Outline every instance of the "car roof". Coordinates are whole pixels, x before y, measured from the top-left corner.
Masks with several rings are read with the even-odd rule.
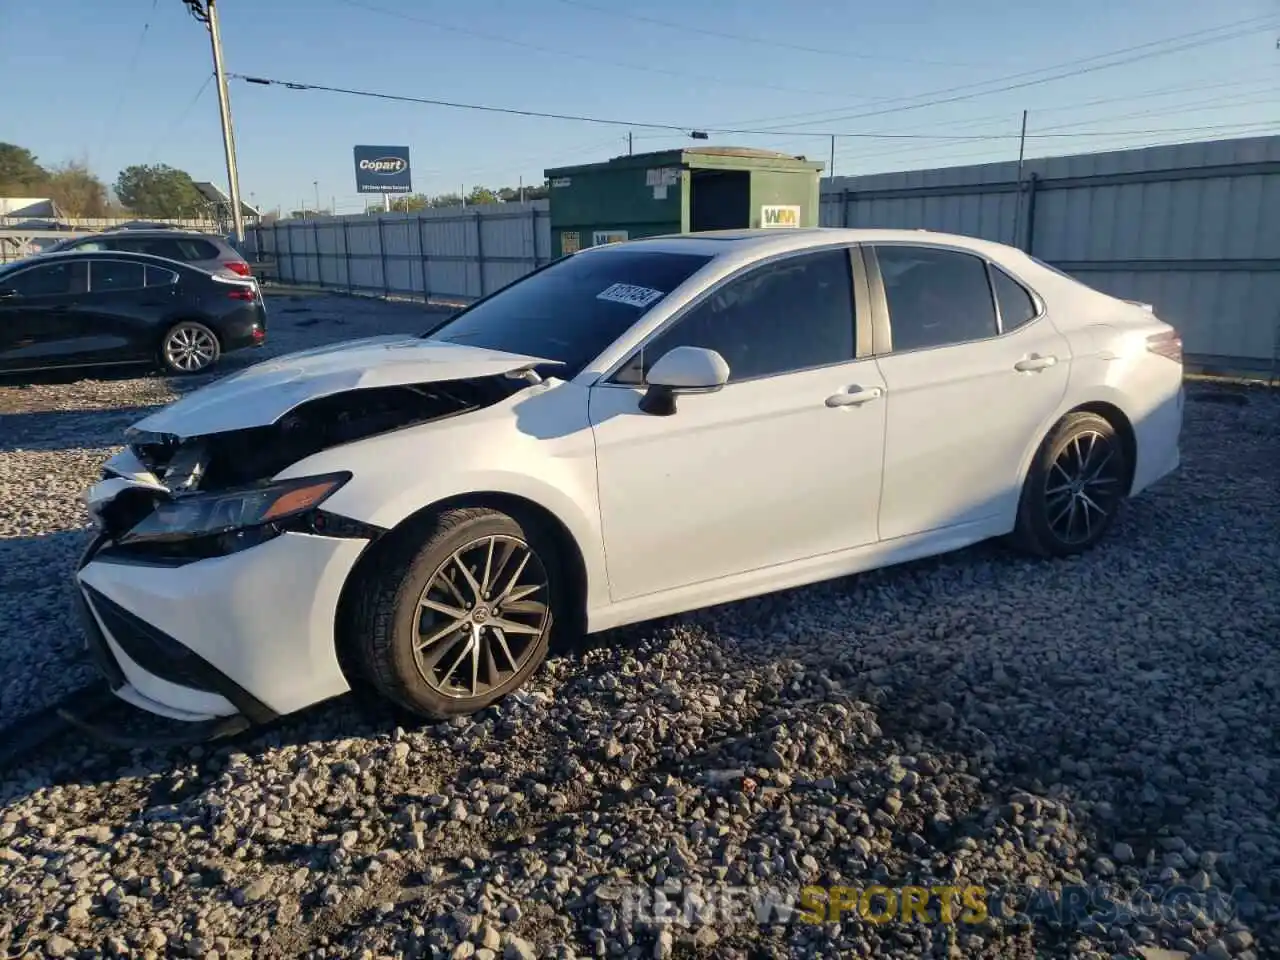
[[[131,261],[157,266],[172,270],[176,268],[196,271],[200,273],[206,272],[187,263],[149,254],[124,251],[102,250],[85,251],[72,249],[47,252],[21,260],[14,261],[7,266],[27,265],[31,266],[44,265],[61,260],[75,261],[93,259],[111,259]]]
[[[80,240],[103,238],[162,238],[166,239],[177,238],[190,238],[219,241],[223,238],[216,235],[193,230],[170,229],[160,228],[132,228],[107,230],[85,235],[75,239]]]
[[[626,244],[633,249],[640,247],[673,252],[696,253],[716,257],[732,254],[745,254],[747,259],[836,243],[892,243],[941,244],[965,249],[999,258],[1020,254],[1017,248],[976,237],[925,230],[872,228],[803,227],[799,228],[762,228],[721,230],[682,234],[672,234],[636,239]],[[587,248],[584,252],[603,248]]]

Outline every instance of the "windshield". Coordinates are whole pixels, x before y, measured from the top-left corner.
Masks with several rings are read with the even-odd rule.
[[[530,274],[466,310],[424,336],[430,339],[560,361],[564,364],[547,371],[566,380],[573,377],[681,283],[710,261],[710,256],[666,252],[621,246],[615,249],[572,255]]]

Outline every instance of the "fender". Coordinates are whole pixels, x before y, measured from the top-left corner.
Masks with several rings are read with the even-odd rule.
[[[277,476],[282,479],[319,474],[339,469],[353,472],[353,478],[324,503],[327,510],[390,530],[425,508],[452,498],[501,494],[524,499],[547,511],[563,525],[580,550],[586,571],[588,610],[609,604],[609,592],[598,503],[594,436],[587,421],[586,389],[564,382],[551,389],[539,389],[514,401],[450,420],[394,431],[322,451],[295,463]]]

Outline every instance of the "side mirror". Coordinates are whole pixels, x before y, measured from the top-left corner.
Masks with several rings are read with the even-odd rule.
[[[668,351],[653,366],[646,377],[647,390],[639,404],[640,410],[651,415],[668,416],[676,412],[675,396],[682,393],[706,393],[718,391],[727,383],[730,371],[727,363],[717,351],[691,346],[680,346]]]

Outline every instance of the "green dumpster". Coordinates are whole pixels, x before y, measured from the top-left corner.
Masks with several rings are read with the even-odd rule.
[[[779,152],[737,147],[706,147],[621,156],[608,161],[544,170],[550,185],[550,221],[553,255],[560,256],[590,246],[648,236],[726,229],[818,226],[819,211],[819,178],[825,164]]]

